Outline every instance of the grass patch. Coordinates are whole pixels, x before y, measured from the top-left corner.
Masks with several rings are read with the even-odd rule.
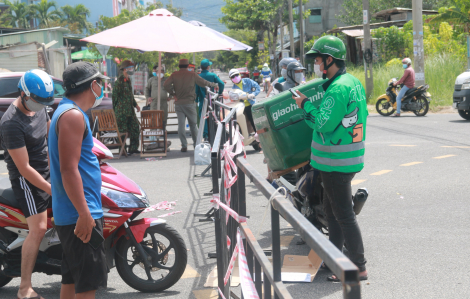
[[[425,81],[430,87],[428,91],[432,94],[430,105],[431,111],[438,111],[444,106],[452,106],[455,78],[467,69],[467,61],[451,54],[442,53],[444,54],[428,56],[425,61]],[[404,70],[401,65],[394,65],[387,67],[383,63],[373,65],[374,88],[372,97],[368,100],[368,104],[375,105],[377,98],[384,93],[388,85],[388,81],[393,78],[400,79],[404,72]],[[346,71],[359,79],[365,88],[365,75],[363,66],[348,66]]]

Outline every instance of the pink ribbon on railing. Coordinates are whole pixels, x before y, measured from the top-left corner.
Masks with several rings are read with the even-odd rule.
[[[236,258],[239,252],[239,248],[238,244],[237,244],[234,249],[234,251],[233,253],[230,261],[228,267],[226,274],[224,278],[224,285],[226,285],[229,279],[235,264]],[[237,238],[238,240],[238,236],[237,234]]]
[[[240,216],[233,210],[229,207],[220,201],[220,199],[219,194],[213,194],[213,199],[210,201],[216,209],[221,208],[227,213],[234,219],[239,223],[244,222],[246,222],[247,217]]]
[[[244,298],[259,299],[259,297],[255,288],[251,274],[249,270],[245,251],[240,232],[238,228],[237,239],[237,245],[239,245],[239,252],[238,256],[241,287]]]
[[[170,201],[163,201],[149,207],[144,210],[143,213],[149,212],[157,210],[172,210],[176,204],[176,201],[168,202]]]

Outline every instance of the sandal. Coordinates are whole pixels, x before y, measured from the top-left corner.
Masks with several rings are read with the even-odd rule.
[[[327,280],[333,282],[341,282],[341,281],[336,275],[332,275],[327,277]],[[369,280],[368,279],[368,275],[363,275],[365,276],[359,276],[359,281]]]

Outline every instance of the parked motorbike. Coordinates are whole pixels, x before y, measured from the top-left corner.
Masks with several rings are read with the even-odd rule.
[[[429,89],[429,85],[420,85],[422,86],[412,88],[407,91],[402,99],[402,103],[401,110],[406,112],[407,111],[411,111],[417,116],[422,116],[426,115],[429,109],[429,103],[431,99],[431,94],[427,90]],[[376,104],[376,109],[378,113],[384,116],[389,116],[395,112],[397,105],[396,101],[399,91],[398,87],[393,84],[398,81],[395,77],[388,82],[388,88],[386,89],[386,93],[378,97]]]
[[[179,280],[185,270],[187,262],[187,251],[185,243],[182,238],[175,229],[166,224],[165,220],[158,218],[144,218],[136,219],[149,205],[149,200],[146,194],[138,185],[107,163],[102,160],[114,157],[108,148],[95,138],[93,152],[100,162],[101,175],[102,181],[101,196],[104,215],[104,222],[103,233],[107,264],[110,269],[116,266],[118,272],[122,279],[131,287],[142,292],[158,292],[169,288]],[[11,282],[12,278],[5,275],[3,269],[20,269],[21,261],[21,252],[24,240],[28,234],[28,226],[23,213],[17,203],[9,179],[0,180],[0,288]],[[47,231],[40,245],[34,272],[40,272],[50,275],[61,274],[62,247],[52,221],[52,209],[48,209]]]
[[[237,110],[236,115],[236,119],[238,124],[240,128],[241,133],[244,138],[243,141],[245,145],[250,145],[257,151],[261,151],[260,143],[256,139],[256,128],[252,128],[251,122],[247,121],[246,117],[243,112],[245,108],[244,100],[248,100],[247,99],[248,94],[238,89],[233,89],[229,92],[225,93],[224,100],[224,104]],[[230,112],[226,111],[226,115]]]
[[[256,67],[253,72],[253,80],[259,84],[263,83],[262,82],[262,78],[260,70],[259,71]]]
[[[283,186],[287,192],[287,196],[297,210],[319,230],[326,235],[328,235],[328,224],[325,212],[324,211],[323,204],[326,194],[323,187],[319,170],[314,169],[309,164],[274,181],[273,180],[273,185],[276,189]],[[362,188],[357,190],[354,196],[352,196],[353,208],[356,215],[360,213],[368,197],[368,189]]]

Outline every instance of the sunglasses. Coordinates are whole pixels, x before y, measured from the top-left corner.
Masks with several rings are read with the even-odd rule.
[[[231,79],[235,78],[239,76],[239,74],[235,74],[237,75],[233,75],[232,77],[229,78]]]

